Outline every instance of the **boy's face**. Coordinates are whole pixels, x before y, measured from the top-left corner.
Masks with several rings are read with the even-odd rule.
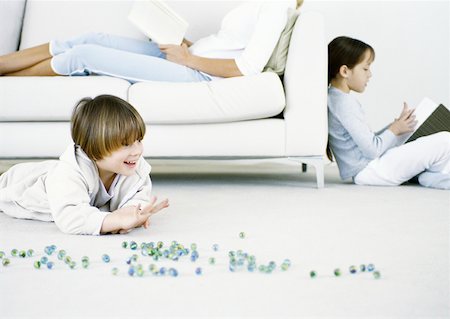
[[[372,62],[372,58],[369,50],[367,50],[364,57],[363,61],[356,65],[351,69],[349,70],[347,78],[347,84],[350,90],[360,93],[364,91],[367,84],[372,75],[370,70],[370,66]]]
[[[134,174],[138,165],[138,161],[143,152],[143,146],[141,141],[136,141],[130,145],[124,146],[113,152],[108,156],[96,161],[97,166],[100,172],[107,173],[112,173],[130,176]]]

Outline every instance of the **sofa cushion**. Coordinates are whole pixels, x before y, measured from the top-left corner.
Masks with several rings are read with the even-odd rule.
[[[129,101],[140,113],[147,123],[160,124],[220,123],[265,118],[280,114],[285,106],[285,97],[282,84],[278,76],[270,71],[258,75],[223,79],[209,82],[185,83],[151,82],[138,83],[131,86],[129,92]]]
[[[0,1],[0,55],[10,53],[16,51],[18,48],[20,38],[20,34],[22,26],[23,15],[25,6],[25,0],[17,0],[13,1]]]
[[[264,71],[269,71],[274,72],[280,75],[284,73],[286,65],[287,57],[291,36],[296,22],[299,15],[299,11],[293,9],[289,9],[287,22],[281,34],[278,42],[268,62],[264,68]]]
[[[278,76],[273,73],[267,72],[258,75],[232,78],[208,82],[188,83],[146,82],[130,85],[127,81],[115,78],[100,76],[78,77],[0,77],[0,121],[69,121],[74,105],[82,98],[88,96],[93,97],[102,94],[112,94],[129,101],[140,113],[147,124],[166,124],[213,123],[238,121],[271,117],[278,114],[285,108],[285,98],[282,84]],[[18,94],[19,91],[27,94]]]
[[[127,81],[110,77],[99,77],[93,76],[90,77],[0,77],[0,121],[69,121],[74,106],[81,98],[89,96],[92,97],[102,94],[111,94],[127,100],[128,89],[130,85]]]

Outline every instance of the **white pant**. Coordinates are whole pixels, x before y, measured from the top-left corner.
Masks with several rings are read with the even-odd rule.
[[[388,150],[380,157],[371,161],[365,168],[354,177],[355,184],[362,185],[389,186],[397,186],[411,179],[419,174],[419,183],[424,186],[428,187],[444,189],[450,189],[450,132],[442,132],[420,138],[414,141]]]

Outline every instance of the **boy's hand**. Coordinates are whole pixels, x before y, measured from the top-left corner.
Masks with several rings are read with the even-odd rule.
[[[146,228],[148,228],[150,216],[169,206],[168,200],[166,199],[159,203],[155,205],[156,201],[156,197],[152,196],[150,203],[145,206],[141,209],[140,205],[136,206],[131,206],[123,207],[117,210],[106,216],[102,224],[101,233],[127,233],[133,229],[139,227],[143,226]]]
[[[149,217],[147,217],[147,218],[144,223],[136,227],[145,226],[143,227],[147,229],[148,228],[150,223],[150,219],[149,218],[150,216],[169,206],[168,198],[159,203],[155,205],[157,198],[153,196],[150,203],[141,208],[141,214],[149,214]]]
[[[409,109],[409,108],[406,102],[404,102],[404,106],[399,118],[394,121],[389,127],[389,128],[396,136],[401,135],[406,133],[413,132],[415,127],[417,123],[415,115],[413,114],[414,110],[415,109]]]

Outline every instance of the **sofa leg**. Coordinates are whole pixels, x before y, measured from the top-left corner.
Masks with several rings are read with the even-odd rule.
[[[315,169],[316,174],[317,188],[324,188],[324,160],[323,156],[309,156],[307,157],[289,157],[289,159],[298,162],[302,164],[302,171],[304,166],[303,165],[312,165]]]

